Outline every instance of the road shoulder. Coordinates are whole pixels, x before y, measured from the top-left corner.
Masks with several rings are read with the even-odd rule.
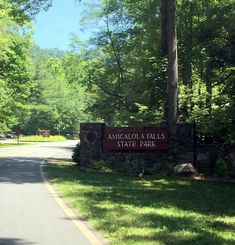
[[[90,241],[92,245],[109,245],[108,241],[104,238],[102,236],[98,231],[94,229],[80,213],[72,207],[62,195],[60,195],[58,191],[50,182],[43,168],[47,163],[47,160],[44,160],[41,164],[40,168],[40,172],[44,183],[47,189],[51,196],[55,201],[63,210],[64,212],[68,217],[74,224],[79,231],[83,233],[86,238]]]

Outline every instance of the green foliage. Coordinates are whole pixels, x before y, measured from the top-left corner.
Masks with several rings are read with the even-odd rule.
[[[67,75],[67,69],[69,69],[68,60],[70,56],[65,54],[61,56],[59,52],[57,56],[55,51],[34,49],[31,54],[34,64],[32,68],[33,76],[33,80],[31,86],[31,94],[28,117],[24,123],[25,130],[30,132],[35,131],[39,128],[43,128],[53,130],[59,132],[78,132],[80,122],[87,120],[89,120],[89,113],[84,114],[89,103],[90,98],[85,90],[84,86],[78,86],[79,81],[70,81]],[[75,63],[78,68],[80,63]],[[75,69],[72,65],[71,69]],[[80,62],[79,58],[77,62]]]
[[[136,3],[128,1],[107,1],[95,8],[96,14],[90,13],[90,17],[97,22],[104,23],[100,26],[100,30],[91,41],[94,47],[90,55],[92,59],[87,68],[88,76],[87,81],[96,95],[94,104],[91,108],[94,114],[100,117],[109,124],[116,125],[139,125],[155,123],[162,121],[165,96],[164,92],[165,88],[162,79],[162,74],[166,67],[165,60],[160,57],[158,41],[160,40],[160,36],[157,26],[160,17],[155,14],[158,10],[160,4],[156,1],[152,1]]]
[[[76,147],[73,149],[72,160],[77,163],[81,162],[80,161],[80,143],[81,142],[77,143]]]
[[[29,33],[29,29],[27,25],[22,25],[22,23],[13,18],[12,13],[16,6],[12,6],[9,2],[4,0],[1,4],[0,21],[0,73],[1,96],[0,103],[0,130],[5,131],[10,130],[13,126],[18,124],[21,116],[23,116],[26,110],[26,103],[29,96],[29,86],[30,76],[27,68],[29,64],[29,61],[27,52],[31,42],[28,33]],[[20,32],[21,28],[25,28],[25,33]]]
[[[111,159],[107,161],[102,160],[98,161],[93,160],[90,165],[89,168],[103,172],[121,173],[125,174],[138,176],[140,177],[153,175],[154,176],[160,176],[164,177],[167,176],[171,176],[173,173],[173,168],[172,163],[166,161],[154,164],[155,165],[149,165],[146,163],[131,159],[126,159],[122,162],[117,159]],[[80,145],[78,145],[74,150],[73,157],[73,161],[75,162],[79,162],[80,160]]]
[[[23,22],[28,21],[32,18],[42,10],[48,10],[48,8],[52,5],[52,1],[50,0],[7,0],[12,4],[13,8],[12,11],[12,15],[16,18],[18,22],[22,23]]]
[[[0,90],[1,94],[0,103],[0,132],[5,131],[14,130],[20,128],[24,133],[35,132],[40,128],[67,133],[78,132],[80,122],[90,120],[91,116],[86,110],[91,103],[92,99],[89,93],[81,83],[80,74],[72,81],[69,75],[77,73],[76,68],[81,67],[81,72],[85,58],[75,54],[74,55],[56,50],[41,50],[36,48],[32,49],[30,22],[31,17],[41,9],[49,7],[50,1],[24,0],[25,1],[11,0],[4,0],[0,5],[1,9],[0,16]]]
[[[215,168],[214,171],[216,176],[219,177],[229,177],[229,170],[227,165],[225,161],[221,159],[218,159],[215,164]]]
[[[166,76],[167,62],[161,51],[161,30],[160,1],[152,0],[145,1],[115,0],[110,1],[86,2],[83,21],[85,28],[92,26],[96,28],[90,40],[84,45],[75,34],[71,40],[71,52],[63,52],[55,49],[43,50],[32,46],[30,20],[38,11],[49,8],[51,2],[46,0],[1,0],[0,8],[0,131],[7,131],[19,128],[26,132],[35,132],[39,127],[65,133],[78,132],[80,122],[91,121],[104,121],[108,124],[121,126],[144,125],[157,124],[165,121],[166,87]],[[235,142],[234,84],[235,74],[235,49],[234,40],[235,7],[234,0],[218,1],[203,1],[179,0],[177,4],[177,19],[179,64],[179,115],[181,122],[191,122],[196,121],[200,136],[214,139],[221,142]]]
[[[160,38],[161,29],[160,20],[160,2],[151,0],[134,2],[126,0],[103,1],[101,3],[87,6],[87,15],[84,19],[86,27],[95,23],[96,32],[91,39],[92,48],[88,54],[89,60],[85,65],[84,81],[94,96],[94,101],[90,109],[93,114],[103,119],[107,123],[113,125],[139,125],[154,124],[164,121],[164,115],[166,91],[166,60],[161,57]],[[177,8],[178,24],[179,73],[180,77],[179,94],[179,113],[181,122],[197,122],[200,135],[208,137],[213,135],[220,141],[234,142],[234,113],[231,113],[234,106],[233,86],[234,76],[234,24],[235,8],[234,1],[228,0],[224,2],[212,1],[195,1],[185,0],[178,2]],[[222,118],[223,122],[219,125],[217,118]]]
[[[151,175],[169,176],[171,176],[173,173],[173,166],[171,162],[167,161],[162,161],[164,162],[156,163],[150,168],[148,170],[147,168],[147,172]]]
[[[91,163],[91,167],[92,169],[108,173],[108,172],[112,172],[112,170],[110,164],[109,164],[106,162],[102,160],[100,161],[92,161]]]
[[[179,2],[178,15],[179,52],[180,84],[180,94],[179,98],[180,116],[182,121],[191,121],[195,120],[199,126],[199,132],[202,136],[215,138],[217,141],[228,142],[234,142],[234,113],[231,113],[234,106],[234,97],[231,89],[234,89],[234,69],[235,65],[234,54],[234,26],[230,24],[235,21],[235,2],[230,0],[221,2],[215,1],[192,1],[186,0]]]

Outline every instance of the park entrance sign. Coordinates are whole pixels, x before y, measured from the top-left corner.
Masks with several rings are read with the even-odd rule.
[[[168,133],[167,129],[157,128],[143,128],[139,127],[133,128],[127,127],[129,128],[116,128],[104,127],[103,136],[103,149],[107,151],[139,151],[143,152],[150,151],[154,151],[167,150],[169,146],[168,143]]]
[[[193,128],[191,124],[177,124],[177,136],[174,142],[170,141],[170,135],[167,127],[163,127],[160,125],[141,127],[129,127],[123,128],[109,127],[102,123],[82,123],[80,126],[80,163],[84,166],[92,164],[95,161],[105,161],[111,164],[123,164],[127,162],[138,163],[140,166],[145,165],[151,167],[155,166],[156,164],[171,161],[176,158],[180,162],[192,162],[193,156]]]

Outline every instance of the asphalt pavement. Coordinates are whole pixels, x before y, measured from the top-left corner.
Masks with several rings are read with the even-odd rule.
[[[41,166],[44,159],[67,159],[71,158],[72,148],[78,143],[73,141],[69,141],[65,143],[45,143],[7,148],[0,149],[0,244],[3,245],[64,245],[94,245],[105,244],[105,242],[96,231],[92,230],[80,216],[71,217],[69,208],[65,204],[60,205],[61,201],[55,192],[51,191],[42,175]]]

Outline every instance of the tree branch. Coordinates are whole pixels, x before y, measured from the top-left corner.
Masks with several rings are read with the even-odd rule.
[[[216,83],[213,84],[212,87],[213,88],[223,83],[234,74],[231,73],[229,74]]]
[[[107,14],[106,16],[106,21],[107,33],[110,40],[110,42],[115,58],[118,68],[120,76],[121,82],[124,83],[124,77],[123,70],[120,59],[119,55],[117,53],[116,49],[112,36],[109,25],[109,20]]]
[[[93,82],[90,75],[87,77],[89,77],[89,81],[90,83],[95,85],[99,87],[102,91],[111,96],[117,97],[118,98],[123,99],[123,96],[116,94],[110,91],[109,91],[101,85],[97,83],[94,81]]]

